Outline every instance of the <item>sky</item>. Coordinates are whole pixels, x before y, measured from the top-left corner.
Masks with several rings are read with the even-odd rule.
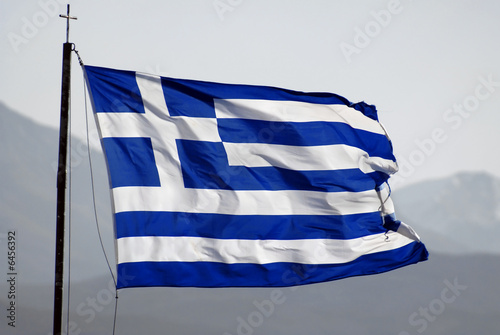
[[[363,101],[377,106],[380,120],[391,137],[401,171],[391,179],[391,185],[396,188],[424,180],[443,177],[461,171],[486,171],[500,177],[500,158],[498,154],[500,115],[500,49],[498,45],[500,3],[496,1],[361,0],[357,1],[309,0],[275,0],[103,1],[70,1],[72,14],[79,19],[71,21],[70,38],[86,64],[151,73],[164,76],[220,82],[276,86],[300,91],[331,92],[341,95],[354,102]],[[5,0],[0,3],[0,47],[2,58],[0,65],[0,99],[10,107],[45,125],[59,127],[62,45],[65,41],[66,21],[57,16],[66,12],[66,2],[55,0]],[[85,108],[82,72],[73,53],[72,86],[72,119],[74,135],[84,138]]]

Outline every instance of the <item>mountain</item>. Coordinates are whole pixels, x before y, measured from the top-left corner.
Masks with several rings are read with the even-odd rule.
[[[394,192],[392,197],[395,205],[397,217],[415,228],[428,248],[433,251],[452,254],[462,254],[481,253],[500,254],[500,245],[497,239],[500,234],[500,180],[486,173],[470,172],[463,172],[445,179],[428,181],[416,184]]]
[[[56,206],[56,176],[58,160],[58,130],[40,125],[19,114],[0,103],[0,166],[2,167],[0,175],[0,220],[3,229],[0,233],[0,242],[4,242],[8,231],[15,230],[18,242],[18,268],[24,275],[21,280],[28,282],[52,282],[54,270]],[[66,217],[69,222],[67,226],[67,233],[79,238],[71,238],[71,250],[67,247],[66,254],[71,256],[74,263],[81,265],[73,269],[75,278],[92,278],[106,270],[97,236],[92,201],[91,183],[89,166],[85,151],[86,145],[77,139],[72,140],[73,155],[68,173],[71,178],[68,187],[72,205],[67,211]],[[97,209],[107,248],[113,258],[113,231],[111,223],[110,202],[105,164],[100,154],[97,150],[93,158]],[[2,256],[0,264],[3,269],[6,265],[6,261]]]
[[[429,261],[382,274],[301,287],[266,289],[234,288],[222,289],[169,288],[127,289],[119,292],[117,334],[130,335],[139,333],[158,334],[323,334],[454,334],[495,334],[500,328],[500,292],[497,288],[500,271],[500,252],[494,239],[499,232],[499,181],[492,176],[481,173],[462,173],[448,178],[412,185],[393,193],[398,217],[415,228],[430,251]],[[5,244],[8,231],[15,231],[17,238],[17,323],[15,331],[0,321],[0,334],[46,335],[51,331],[52,318],[56,192],[56,177],[58,130],[36,124],[0,103],[0,223],[0,244],[4,256],[0,256],[0,268],[6,277],[7,262]],[[71,259],[71,268],[66,267],[66,283],[70,283],[65,292],[70,292],[70,334],[98,334],[111,333],[113,319],[114,291],[99,240],[92,200],[92,184],[95,190],[97,216],[106,254],[114,265],[114,251],[110,201],[105,164],[100,149],[92,147],[93,183],[91,178],[85,143],[73,137],[72,143],[73,153],[71,168],[71,211],[67,211],[70,218],[71,246],[66,248],[66,256]],[[0,281],[0,306],[9,306],[7,280]]]

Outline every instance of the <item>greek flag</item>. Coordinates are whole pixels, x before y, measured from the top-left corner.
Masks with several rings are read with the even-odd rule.
[[[154,286],[205,287],[237,287],[290,286],[328,281],[346,277],[379,273],[426,260],[428,255],[424,245],[410,227],[396,220],[386,181],[398,169],[389,138],[379,122],[375,107],[364,103],[352,103],[340,96],[328,93],[306,93],[265,86],[235,85],[167,78],[136,72],[85,66],[85,72],[110,176],[116,234],[118,288]]]

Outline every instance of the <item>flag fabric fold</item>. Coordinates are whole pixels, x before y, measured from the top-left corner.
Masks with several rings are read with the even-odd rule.
[[[338,95],[329,93],[306,93],[265,86],[235,85],[168,78],[135,72],[85,66],[85,74],[109,171],[116,232],[118,288],[152,286],[209,287],[248,287],[300,285],[384,272],[427,259],[427,250],[411,227],[396,220],[387,180],[398,168],[387,133],[378,121],[376,107],[363,102],[353,103]]]

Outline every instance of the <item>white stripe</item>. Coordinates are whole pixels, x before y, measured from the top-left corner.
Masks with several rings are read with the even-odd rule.
[[[293,170],[310,171],[318,171],[344,169],[359,169],[365,173],[376,171],[383,171],[389,173],[393,173],[396,167],[396,163],[390,160],[379,158],[376,160],[364,151],[356,147],[345,145],[295,146],[280,145],[260,143],[230,143],[224,142],[223,144],[228,156],[229,165],[234,166],[259,167],[269,167],[271,166]]]
[[[363,255],[397,249],[414,241],[398,233],[390,232],[386,234],[379,234],[347,240],[323,239],[279,240],[253,240],[219,239],[195,237],[181,237],[147,236],[121,238],[117,240],[118,254],[118,263],[139,262],[217,262],[229,264],[244,263],[265,264],[279,262],[289,262],[307,264],[338,264],[352,261]]]
[[[154,140],[172,142],[178,139],[218,142],[221,141],[217,128],[217,122],[215,118],[200,118],[179,116],[171,117],[166,115],[160,119],[157,115],[134,113],[97,113],[97,115],[103,138],[110,137],[150,137]]]
[[[242,215],[341,215],[378,212],[381,204],[380,200],[375,190],[360,192],[324,192],[302,191],[238,191],[214,189],[187,189],[167,184],[160,187],[121,187],[112,189],[115,205],[115,212],[138,211],[164,211],[202,213],[212,213]],[[388,191],[382,189],[382,196],[384,200]]]
[[[113,137],[146,137],[145,130],[147,127],[147,122],[143,115],[139,113],[97,113],[96,115],[100,128],[102,138]]]
[[[167,116],[171,115],[166,107],[165,100],[163,89],[161,81],[161,77],[154,75],[143,73],[136,73],[136,81],[140,90],[144,108],[147,114],[153,114],[160,117]]]
[[[385,135],[385,132],[378,121],[369,118],[353,108],[339,104],[329,105],[292,101],[257,100],[249,99],[214,99],[215,110],[217,118],[236,118],[269,121],[294,122],[309,122],[313,121],[334,122],[340,122],[348,124],[354,128],[368,131],[379,134]]]

